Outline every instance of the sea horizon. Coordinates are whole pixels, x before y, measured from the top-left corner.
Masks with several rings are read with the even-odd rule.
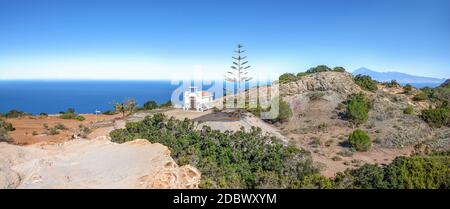
[[[98,111],[103,112],[114,109],[114,103],[123,101],[129,99],[135,99],[140,107],[146,102],[152,100],[160,104],[166,103],[171,100],[172,94],[177,88],[183,88],[181,92],[187,90],[186,85],[181,82],[175,86],[170,80],[89,80],[75,79],[69,80],[51,79],[47,80],[41,79],[20,79],[18,80],[0,80],[0,113],[5,113],[11,110],[16,110],[34,114],[46,113],[47,114],[55,114],[65,111],[69,108],[74,108],[77,113],[84,114],[92,114]],[[216,81],[203,81],[202,90],[207,90],[213,86]],[[260,82],[254,81],[247,85],[251,87]],[[194,85],[200,87],[198,82],[193,81],[189,86]],[[179,92],[179,98],[182,102],[182,93]],[[214,95],[215,100],[223,95]]]

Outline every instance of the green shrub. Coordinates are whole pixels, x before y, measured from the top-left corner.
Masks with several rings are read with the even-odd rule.
[[[346,115],[349,120],[355,124],[361,124],[367,121],[368,119],[368,115],[371,104],[366,99],[364,95],[365,94],[360,93],[359,94],[353,95],[347,103],[346,110]]]
[[[279,113],[276,120],[281,122],[289,120],[292,116],[293,114],[291,109],[288,103],[280,99],[279,108]]]
[[[77,116],[75,113],[70,113],[66,112],[67,113],[60,114],[59,118],[64,119],[75,119],[76,115]]]
[[[322,99],[323,96],[325,96],[325,93],[320,91],[315,91],[310,93],[309,92],[308,96],[310,99],[311,100],[318,100]]]
[[[102,113],[102,114],[107,115],[113,115],[116,113],[114,111],[108,110],[103,112]]]
[[[406,84],[403,88],[403,89],[404,92],[402,93],[409,94],[411,93],[413,88],[412,87],[410,84]]]
[[[172,103],[172,101],[170,100],[166,101],[168,102],[159,105],[160,108],[168,108],[173,106]]]
[[[334,179],[334,188],[374,189],[450,189],[450,160],[449,153],[443,153],[441,154],[426,156],[396,157],[392,163],[382,168],[376,165],[367,164],[355,169],[351,169],[338,173]]]
[[[446,189],[450,188],[450,157],[448,156],[423,156],[401,157],[397,157],[385,170],[386,181],[389,188],[402,189]]]
[[[8,135],[8,131],[14,131],[15,129],[11,123],[8,123],[0,118],[0,142],[9,142],[13,139]]]
[[[304,72],[299,72],[298,74],[297,72],[297,76],[296,74],[297,78],[305,77],[303,76],[310,75],[308,73]]]
[[[77,115],[74,108],[67,108],[69,109],[65,112],[60,113],[59,118],[64,119],[72,119],[80,121],[86,120],[85,119],[83,116],[79,115]]]
[[[81,115],[77,115],[74,119],[80,121],[84,121],[85,119],[85,117]]]
[[[410,105],[408,105],[403,111],[404,114],[410,115],[414,113],[414,110],[412,106]]]
[[[365,131],[358,129],[357,129],[350,134],[348,140],[350,145],[357,151],[368,151],[371,147],[372,143],[370,139],[370,138]]]
[[[286,74],[282,74],[279,78],[279,82],[282,83],[287,83],[292,82],[297,80],[297,78],[294,74],[290,73],[284,73]]]
[[[120,143],[143,137],[153,143],[160,143],[170,148],[172,156],[179,165],[189,164],[197,168],[202,174],[200,188],[300,188],[303,176],[318,174],[318,170],[313,165],[310,157],[304,152],[292,145],[288,146],[282,145],[276,138],[263,134],[262,129],[253,127],[249,132],[242,130],[234,132],[230,131],[222,132],[214,130],[207,126],[203,126],[202,130],[197,130],[197,124],[189,119],[181,120],[167,117],[160,113],[148,117],[139,122],[130,122],[126,124],[126,128],[114,130],[110,134],[112,141]]]
[[[377,84],[378,83],[369,76],[367,75],[356,75],[354,78],[354,82],[362,88],[369,91],[375,91],[378,89]]]
[[[325,177],[318,174],[313,174],[315,175],[310,175],[306,176],[302,179],[301,186],[302,188],[307,189],[331,189],[335,186],[333,186],[333,181],[330,179]]]
[[[32,134],[34,136],[38,135],[38,132],[37,131],[33,131]]]
[[[323,65],[318,65],[318,66],[311,68],[306,71],[307,74],[317,73],[320,72],[324,72],[331,71],[331,68],[327,67],[329,66]]]
[[[334,180],[335,188],[361,189],[383,189],[387,187],[386,183],[384,181],[384,172],[383,168],[377,166],[377,165],[366,164],[356,169],[350,169],[343,172],[337,174]]]
[[[344,72],[347,70],[345,68],[337,66],[338,67],[334,67],[332,71],[337,72]]]
[[[63,130],[67,130],[68,128],[63,124],[59,123],[54,126],[56,129]]]
[[[5,117],[8,118],[17,118],[25,116],[30,115],[29,113],[25,113],[25,112],[13,109],[14,110],[11,110],[8,112],[2,115]]]
[[[390,88],[399,87],[400,85],[396,80],[392,80],[389,82],[383,82],[383,85],[386,87]]]
[[[0,127],[0,142],[10,142],[12,139],[8,134],[6,130],[2,127]]]
[[[48,135],[58,135],[60,133],[58,129],[54,127],[49,129],[48,130]]]
[[[0,120],[0,128],[2,128],[6,131],[14,131],[15,129],[12,124],[5,121],[1,119]]]
[[[414,101],[422,101],[428,99],[428,96],[425,92],[421,91],[412,98]]]
[[[421,118],[426,122],[432,127],[441,128],[439,127],[446,126],[450,126],[450,109],[448,108],[436,108],[434,109],[426,109],[422,110],[421,114]]]
[[[152,110],[157,108],[158,106],[156,102],[152,100],[150,101],[148,101],[143,105],[143,109],[146,110]]]

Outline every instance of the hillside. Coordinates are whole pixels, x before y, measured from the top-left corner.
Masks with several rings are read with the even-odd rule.
[[[122,144],[111,143],[107,137],[101,137],[91,140],[79,139],[68,141],[62,144],[51,145],[47,144],[37,144],[26,146],[13,145],[2,142],[0,144],[0,188],[197,188],[200,178],[200,173],[194,168],[188,165],[179,167],[170,156],[170,152],[168,148],[160,144],[152,144],[145,140],[137,140]]]
[[[282,123],[278,127],[284,136],[302,148],[311,152],[314,160],[322,167],[322,175],[332,176],[337,172],[348,168],[357,167],[365,163],[387,164],[398,156],[409,155],[415,151],[414,146],[425,146],[430,149],[445,150],[450,149],[450,130],[447,126],[437,129],[432,128],[420,118],[420,111],[434,105],[428,101],[413,101],[414,94],[408,95],[403,93],[402,87],[394,87],[390,88],[380,85],[378,90],[374,92],[364,90],[354,82],[351,74],[346,72],[320,72],[300,77],[297,81],[281,84],[280,91],[283,100],[288,102],[294,114],[288,122]],[[357,127],[345,119],[345,103],[350,96],[362,92],[372,104],[367,121]],[[350,133],[358,127],[367,132],[373,144],[372,149],[367,152],[355,152],[349,146],[347,140]],[[411,105],[414,110],[414,114],[404,114],[404,109]]]

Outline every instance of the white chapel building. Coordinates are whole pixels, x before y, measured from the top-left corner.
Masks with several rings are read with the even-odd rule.
[[[187,111],[190,110],[201,111],[201,112],[206,110],[212,108],[213,97],[211,93],[207,91],[199,91],[198,92],[197,87],[189,87],[189,90],[184,92],[184,101],[183,110]]]

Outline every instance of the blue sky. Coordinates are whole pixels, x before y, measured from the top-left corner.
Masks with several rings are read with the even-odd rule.
[[[299,72],[319,64],[344,67],[351,71],[363,66],[378,71],[396,71],[419,75],[446,78],[450,78],[450,1],[446,0],[358,0],[301,1],[263,0],[222,1],[178,0],[151,1],[49,0],[0,0],[0,79],[169,79],[175,76],[183,77],[199,68],[208,73],[220,74],[228,70],[235,45],[242,42],[246,47],[253,72]]]

